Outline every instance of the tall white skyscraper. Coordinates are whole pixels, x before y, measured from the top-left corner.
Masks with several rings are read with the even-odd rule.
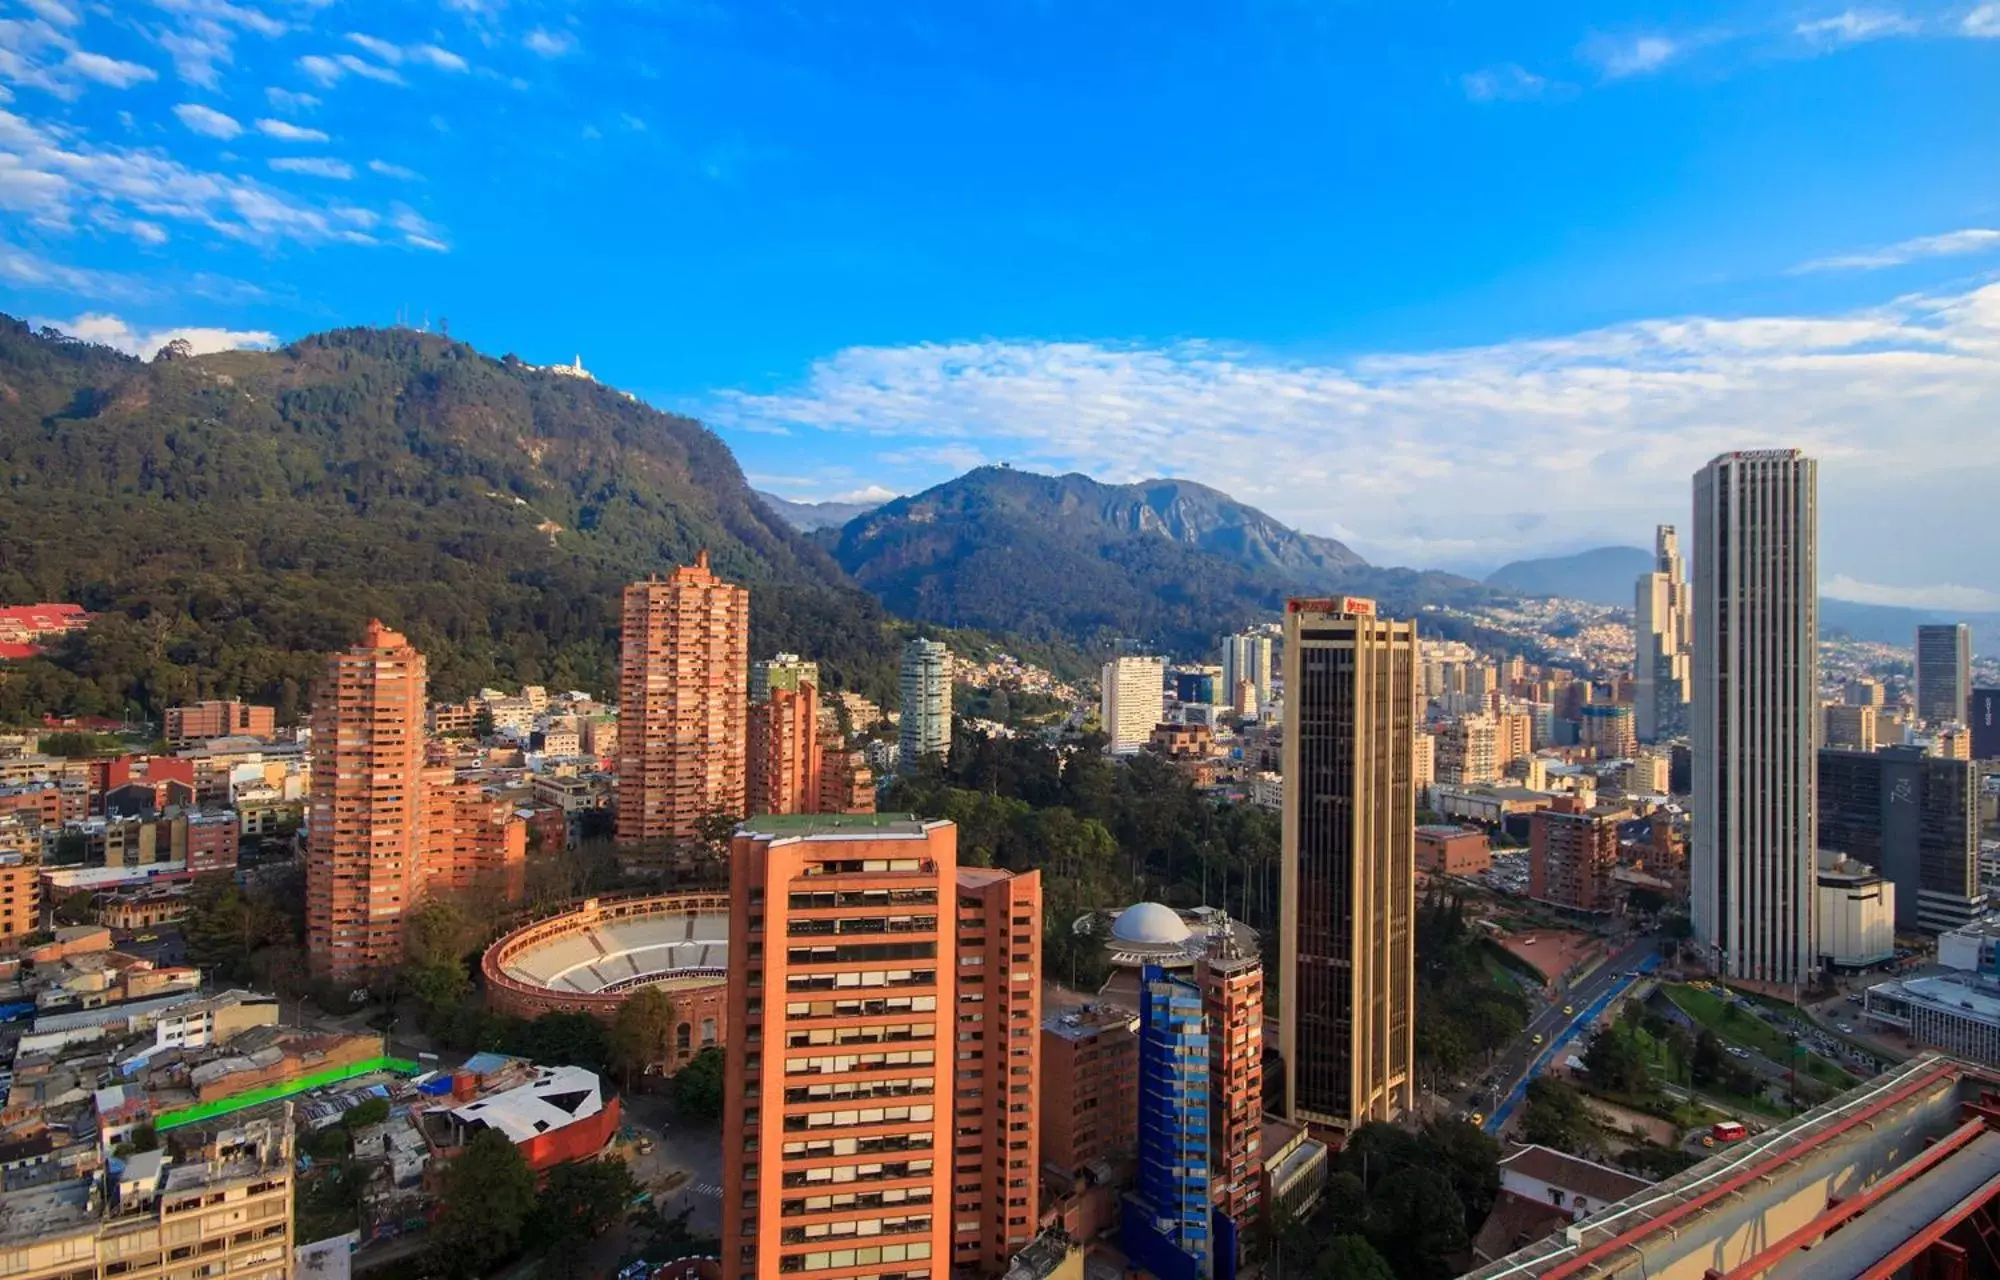
[[[925,755],[947,756],[951,741],[951,654],[941,642],[917,638],[908,642],[903,651],[899,673],[900,714],[898,768],[903,772],[915,772]]]
[[[1261,710],[1270,701],[1273,645],[1270,635],[1258,633],[1244,633],[1225,637],[1222,646],[1223,687],[1218,696],[1224,704],[1235,704],[1239,684],[1248,681],[1254,689],[1256,706]]]
[[[1101,672],[1101,718],[1104,731],[1109,739],[1108,750],[1118,754],[1135,752],[1146,746],[1153,729],[1163,720],[1165,663],[1163,658],[1127,656],[1105,663]]]
[[[1694,476],[1694,574],[1693,829],[1690,876],[1694,933],[1729,977],[1783,984],[1806,981],[1814,965],[1816,856],[1816,753],[1823,733],[1818,696],[1817,605],[1817,464],[1794,449],[1721,454]]]
[[[1635,664],[1634,729],[1639,740],[1646,743],[1674,737],[1686,731],[1686,710],[1691,694],[1691,608],[1677,531],[1671,525],[1657,527],[1654,570],[1637,579],[1635,597]]]

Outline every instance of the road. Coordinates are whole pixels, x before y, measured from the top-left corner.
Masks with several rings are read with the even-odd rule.
[[[1528,1081],[1569,1052],[1582,1031],[1639,980],[1629,974],[1650,972],[1660,964],[1657,939],[1646,936],[1634,939],[1573,986],[1558,993],[1556,1000],[1533,1016],[1521,1037],[1496,1059],[1486,1077],[1497,1082],[1481,1099],[1492,1105],[1482,1127],[1489,1133],[1498,1134],[1522,1103]]]

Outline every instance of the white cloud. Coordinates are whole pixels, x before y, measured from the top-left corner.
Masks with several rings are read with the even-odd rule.
[[[138,299],[146,296],[150,290],[138,281],[115,273],[76,267],[54,261],[0,241],[0,280],[22,289],[46,290],[83,297],[110,299]]]
[[[1870,270],[1898,266],[1926,258],[1975,254],[2000,250],[2000,229],[1968,228],[1931,236],[1914,238],[1870,251],[1822,258],[1806,262],[1793,269],[1795,274],[1839,270]]]
[[[354,170],[351,165],[343,161],[325,157],[281,157],[268,160],[268,165],[272,170],[344,181],[352,179]]]
[[[412,247],[438,252],[448,252],[450,246],[443,240],[441,231],[409,206],[399,204],[392,207],[390,225],[402,234],[404,242]]]
[[[454,72],[466,72],[470,66],[463,57],[437,45],[427,43],[412,46],[406,50],[406,55],[414,62],[426,63],[439,69]]]
[[[63,64],[78,74],[95,82],[117,88],[126,88],[141,82],[155,80],[158,75],[152,68],[80,49],[71,51]]]
[[[238,136],[242,131],[242,125],[230,116],[201,104],[183,103],[173,107],[174,114],[189,131],[211,137],[226,140]]]
[[[2000,3],[1984,3],[1970,11],[1962,20],[1960,28],[1965,35],[1977,38],[2000,38]]]
[[[1516,63],[1503,63],[1467,74],[1460,79],[1467,98],[1475,102],[1522,101],[1540,98],[1549,93],[1550,85],[1546,78],[1528,71]]]
[[[379,175],[405,181],[421,180],[421,175],[412,169],[379,159],[374,159],[367,162],[369,170]]]
[[[1895,10],[1850,9],[1825,18],[1800,22],[1795,28],[1795,34],[1817,45],[1844,45],[1903,35],[1913,35],[1921,30],[1920,24]]]
[[[877,484],[870,484],[860,489],[835,495],[825,501],[841,503],[884,503],[902,496],[893,490]]]
[[[297,67],[322,87],[332,87],[350,74],[383,83],[400,85],[405,83],[400,74],[391,68],[374,64],[352,54],[341,53],[332,55],[304,55],[297,60]]]
[[[256,121],[256,128],[265,135],[282,141],[308,143],[324,143],[329,141],[329,135],[323,131],[296,125],[275,119],[264,118]]]
[[[313,244],[353,238],[320,200],[263,184],[247,176],[196,169],[155,148],[96,145],[74,126],[33,122],[0,108],[0,210],[52,230],[70,230],[84,217],[104,224],[107,215],[164,226],[191,224],[235,240],[267,245],[282,242]],[[431,239],[444,239],[433,229]]]
[[[339,82],[345,75],[345,71],[336,60],[319,55],[304,55],[297,60],[297,65],[301,71],[323,87],[330,87]]]
[[[59,0],[24,0],[25,7],[47,22],[60,26],[75,26],[80,22],[80,16],[73,8]]]
[[[1672,38],[1657,34],[1622,38],[1597,36],[1587,40],[1579,51],[1584,58],[1599,68],[1605,79],[1610,80],[1645,74],[1658,70],[1685,50],[1684,44]]]
[[[1923,609],[1982,611],[2000,610],[2000,593],[1983,588],[1956,584],[1897,586],[1859,581],[1847,575],[1837,575],[1820,583],[1821,594],[1837,599],[1871,604]]]
[[[289,90],[273,86],[266,89],[266,96],[274,110],[297,114],[318,107],[321,103],[320,99],[313,95]]]
[[[48,325],[81,340],[115,348],[130,354],[148,358],[170,342],[184,339],[198,355],[247,348],[267,348],[277,345],[277,335],[267,331],[248,330],[240,331],[211,327],[174,327],[139,329],[116,315],[88,312],[71,320],[38,320],[30,322],[38,327]]]
[[[1200,340],[1158,345],[993,340],[847,349],[815,362],[797,387],[773,393],[719,392],[712,416],[721,426],[786,426],[874,439],[889,483],[930,484],[968,463],[1003,459],[1038,470],[1081,470],[1115,482],[1149,478],[1178,459],[1201,457],[1203,480],[1315,532],[1353,539],[1363,554],[1404,564],[1454,547],[1465,561],[1638,538],[1647,524],[1686,518],[1687,477],[1716,452],[1774,444],[1802,447],[1825,460],[1827,570],[1894,578],[1864,562],[1917,544],[1880,538],[1883,497],[1924,493],[1943,476],[1976,490],[2000,484],[2000,431],[1992,430],[1992,406],[2000,401],[2000,283],[1959,295],[1909,298],[1844,315],[1660,319],[1495,346],[1306,363]],[[1989,566],[2000,554],[2000,538],[1984,534],[1965,550]],[[1981,571],[1945,564],[1932,572],[1959,576]],[[1532,528],[1512,523],[1532,511]]]
[[[393,65],[401,63],[403,55],[401,48],[391,42],[360,33],[349,32],[345,39],[372,54],[381,61]]]
[[[220,68],[234,63],[234,42],[241,31],[272,39],[288,31],[288,24],[250,5],[233,3],[229,0],[150,0],[151,7],[165,14],[172,25],[162,29],[145,29],[152,40],[172,56],[177,74],[184,81],[214,90],[220,84]]]
[[[544,58],[557,58],[570,53],[576,46],[575,36],[566,31],[551,31],[539,26],[529,32],[523,40],[524,46],[532,52]]]

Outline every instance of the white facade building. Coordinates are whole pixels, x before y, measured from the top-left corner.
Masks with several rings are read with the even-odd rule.
[[[900,715],[898,764],[903,771],[914,771],[926,755],[947,756],[951,739],[951,654],[941,642],[918,638],[912,640],[904,647],[899,674]]]
[[[1104,664],[1101,673],[1101,718],[1103,729],[1109,740],[1107,749],[1115,754],[1128,754],[1145,748],[1154,728],[1164,720],[1164,698],[1165,662],[1163,658],[1126,656]]]
[[[1821,961],[1843,969],[1863,968],[1894,958],[1895,885],[1877,873],[1875,869],[1832,852],[1822,851],[1817,879],[1818,953]]]
[[[1256,707],[1263,708],[1268,704],[1271,696],[1273,643],[1271,635],[1259,633],[1244,633],[1225,637],[1221,655],[1222,678],[1220,700],[1226,704],[1234,704],[1239,683],[1247,681],[1254,687]]]
[[[1816,754],[1822,731],[1818,697],[1817,464],[1794,449],[1721,454],[1694,476],[1695,614],[1693,734],[1693,845],[1689,861],[1694,934],[1722,971],[1734,978],[1784,984],[1805,982],[1813,970],[1816,947]]]

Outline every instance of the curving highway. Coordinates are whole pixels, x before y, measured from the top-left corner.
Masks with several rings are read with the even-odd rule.
[[[1633,940],[1532,1018],[1516,1044],[1499,1057],[1486,1077],[1498,1081],[1490,1092],[1482,1091],[1481,1097],[1501,1096],[1481,1126],[1488,1134],[1499,1134],[1522,1103],[1528,1082],[1569,1051],[1572,1044],[1607,1008],[1661,964],[1657,940],[1649,936]],[[1564,1013],[1565,1007],[1575,1010],[1573,1014]],[[1533,1043],[1538,1033],[1543,1043]]]

